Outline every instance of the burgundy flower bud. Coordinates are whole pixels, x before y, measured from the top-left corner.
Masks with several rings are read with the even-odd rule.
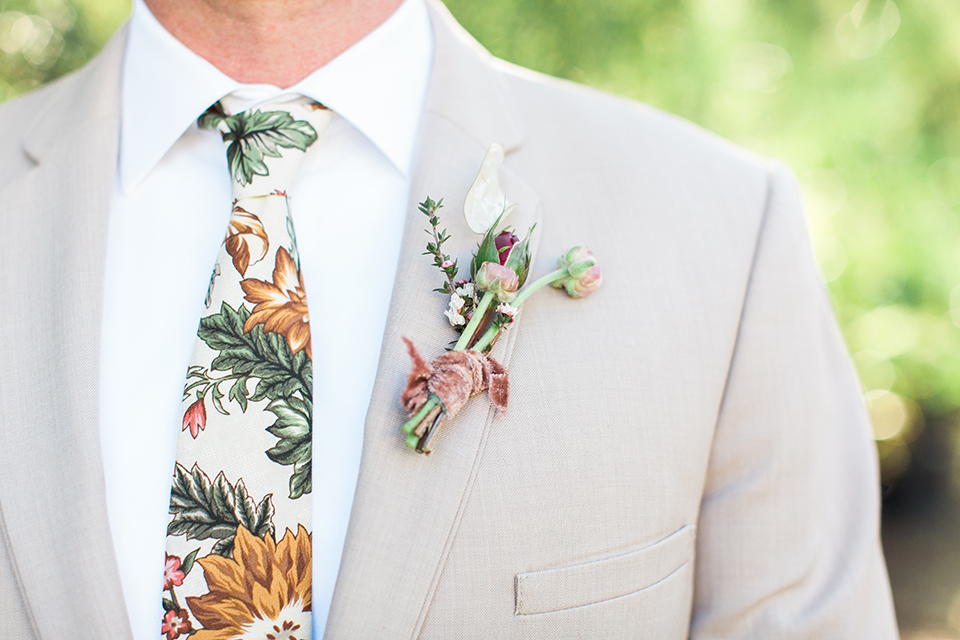
[[[507,260],[514,245],[519,242],[519,238],[509,230],[505,230],[495,237],[495,245],[499,258],[499,263],[502,265],[506,264]]]
[[[527,278],[531,258],[529,248],[530,234],[523,242],[509,229],[496,233],[496,223],[488,231],[480,243],[471,263],[471,274],[475,277],[481,266],[484,262],[498,263],[502,266],[510,268],[518,277],[519,286],[523,286]],[[530,228],[531,235],[534,228]]]

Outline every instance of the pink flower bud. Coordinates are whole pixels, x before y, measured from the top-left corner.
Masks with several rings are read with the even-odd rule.
[[[481,266],[476,275],[475,281],[480,290],[494,292],[496,299],[502,302],[508,302],[513,300],[519,287],[519,280],[517,274],[510,268],[491,262],[484,262]]]
[[[446,269],[451,267],[454,266],[454,261],[449,259],[445,260],[441,263],[441,268]]]
[[[205,429],[205,426],[207,418],[203,398],[199,398],[188,407],[184,415],[182,430],[189,428],[193,439],[199,435],[199,431]]]
[[[590,267],[578,278],[571,277],[566,281],[565,286],[567,293],[572,297],[576,298],[585,297],[598,289],[602,283],[602,275],[598,266],[595,265]]]
[[[569,250],[565,255],[558,259],[558,267],[569,267],[574,264],[580,262],[589,261],[596,262],[594,255],[587,247],[579,246],[575,246]]]
[[[553,286],[557,288],[563,287],[571,297],[577,298],[586,297],[598,289],[602,283],[602,274],[594,256],[587,247],[576,246],[569,250],[565,255],[558,259],[558,267],[567,269],[569,275],[554,282]]]

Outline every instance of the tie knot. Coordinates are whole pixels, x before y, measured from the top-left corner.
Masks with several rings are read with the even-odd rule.
[[[235,198],[251,197],[286,191],[292,184],[307,150],[320,136],[332,118],[332,113],[322,105],[301,95],[291,100],[266,104],[232,115],[227,115],[220,101],[215,103],[197,120],[201,128],[218,130],[223,136]]]

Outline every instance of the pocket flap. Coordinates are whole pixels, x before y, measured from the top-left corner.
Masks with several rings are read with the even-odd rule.
[[[632,552],[582,564],[518,574],[515,581],[517,615],[526,615],[558,611],[600,602],[627,595],[651,586],[669,576],[686,563],[692,557],[695,526],[687,525],[652,545]]]

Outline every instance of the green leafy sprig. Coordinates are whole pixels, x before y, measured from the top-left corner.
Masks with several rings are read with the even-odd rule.
[[[428,197],[425,201],[419,204],[419,210],[428,217],[431,228],[424,231],[432,236],[433,241],[428,243],[424,254],[433,256],[435,266],[444,273],[446,280],[441,287],[434,289],[434,291],[445,294],[454,294],[456,287],[455,281],[458,271],[458,261],[453,259],[447,254],[442,253],[442,245],[450,238],[446,229],[440,230],[439,225],[440,221],[437,212],[443,205],[443,198],[436,202]]]

